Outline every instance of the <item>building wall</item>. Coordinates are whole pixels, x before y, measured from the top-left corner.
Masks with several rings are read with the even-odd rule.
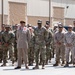
[[[49,17],[49,1],[47,0],[27,0],[27,15],[30,16],[36,16]]]
[[[27,8],[26,10],[26,4],[24,3],[11,2],[9,2],[9,24],[13,25],[16,24],[20,24],[18,23],[22,20],[25,21],[27,19],[25,18],[27,14],[26,12]]]
[[[37,25],[37,21],[40,20],[42,20],[42,24],[45,25],[47,20],[50,20],[48,19],[50,18],[46,17],[34,16],[27,16],[28,18],[28,23],[33,25],[33,26]]]
[[[7,1],[14,2],[25,3],[26,3],[26,0],[9,0]]]
[[[8,15],[8,0],[3,0],[4,4],[3,9],[4,7],[4,14],[7,15]],[[2,14],[2,0],[0,0],[0,14]]]
[[[4,15],[3,18],[4,16],[4,24],[7,24],[8,20],[8,15]],[[1,27],[2,21],[1,23],[2,20],[1,19],[2,15],[0,15],[0,29],[1,31]]]
[[[27,16],[27,22],[33,25],[36,25],[37,24],[37,20],[40,19],[43,21],[43,25],[45,25],[45,21],[49,20],[49,1],[47,0],[27,0],[27,14],[28,18]]]
[[[8,19],[7,24],[12,24],[17,23],[20,21],[15,22],[11,21],[10,22],[10,18],[11,18],[13,17],[9,17],[11,16],[9,15],[13,13],[10,13],[10,11],[13,12],[14,15],[16,13],[12,11],[12,9],[10,9],[12,6],[8,6],[10,5],[9,2],[25,3],[27,3],[27,12],[25,10],[23,13],[25,12],[26,13],[22,16],[27,18],[25,19],[27,23],[27,20],[30,24],[31,22],[31,16],[33,20],[34,17],[36,18],[37,16],[39,20],[39,16],[40,17],[44,18],[42,17],[46,18],[48,18],[44,20],[48,20],[49,14],[49,0],[4,0],[4,15],[5,15],[9,16],[7,18]],[[53,7],[63,7],[64,9],[64,18],[65,22],[64,20],[65,24],[64,22],[65,25],[69,23],[70,22],[70,24],[71,24],[75,17],[75,1],[73,0],[52,0],[51,5],[52,5],[51,8],[51,12],[52,22],[54,22],[54,11]],[[0,1],[0,15],[1,13],[1,0]],[[36,19],[35,23],[32,21],[32,24],[37,24],[36,23],[37,19]],[[14,10],[16,9],[13,5],[13,11]],[[69,6],[69,8],[66,8],[66,6]],[[56,15],[58,13],[57,11]],[[63,13],[59,14],[62,15],[62,14]],[[14,20],[15,21],[16,17]],[[27,15],[25,14],[27,13]],[[56,19],[55,20],[56,22]],[[71,20],[71,23],[70,21]],[[5,21],[4,22],[5,24]]]
[[[53,12],[54,14],[53,9],[53,7],[63,7],[64,9],[64,23],[65,21],[64,25],[73,24],[73,20],[75,19],[75,0],[52,0],[52,10],[51,14],[53,18]],[[62,15],[62,14],[63,13],[59,14]],[[69,6],[68,8],[66,7]],[[57,13],[58,13],[58,12],[57,11]],[[66,19],[65,20],[65,18],[66,18]],[[53,21],[54,23],[54,20]]]

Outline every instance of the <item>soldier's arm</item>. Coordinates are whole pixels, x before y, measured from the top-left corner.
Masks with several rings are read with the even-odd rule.
[[[29,44],[31,38],[30,31],[28,29],[27,34],[27,38]]]
[[[49,43],[51,43],[53,39],[52,33],[50,31],[49,36]]]
[[[64,35],[64,45],[66,45],[67,44],[66,35],[65,33]]]
[[[4,34],[2,34],[1,37],[1,42],[2,44],[6,43],[4,38]]]
[[[53,39],[54,37],[54,42],[56,45],[57,41],[57,36],[55,32]]]
[[[9,40],[8,41],[9,44],[14,43],[15,38],[15,34],[13,33],[11,33],[10,36],[11,36]]]
[[[44,38],[46,43],[48,38],[47,36],[48,34],[47,35],[47,31],[44,27]]]

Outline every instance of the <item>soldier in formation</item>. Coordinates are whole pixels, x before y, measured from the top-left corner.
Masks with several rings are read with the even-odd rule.
[[[39,19],[37,25],[38,23],[38,27],[36,27],[34,31],[35,39],[35,58],[36,66],[32,68],[35,69],[39,69],[39,56],[41,53],[42,61],[42,68],[43,70],[45,65],[46,51],[46,37],[47,33],[46,28],[42,27],[42,21],[40,20]]]
[[[52,31],[50,27],[50,23],[47,21],[45,26],[41,26],[43,25],[41,20],[38,20],[37,25],[36,27],[33,27],[30,25],[29,24],[27,28],[24,21],[20,21],[20,26],[15,26],[15,30],[13,31],[10,27],[9,25],[3,25],[2,30],[0,33],[0,61],[1,63],[3,59],[3,64],[0,66],[6,66],[6,65],[8,58],[9,57],[12,62],[12,64],[14,64],[14,60],[19,62],[18,63],[18,64],[16,68],[14,69],[20,69],[21,67],[22,58],[25,65],[26,69],[29,69],[28,65],[31,66],[33,66],[35,61],[36,65],[32,68],[35,69],[39,69],[39,62],[41,63],[42,67],[43,70],[45,68],[45,64],[46,64],[50,63],[47,61],[51,61],[51,58],[55,56],[54,55],[56,55],[56,63],[52,66],[59,66],[60,63],[62,65],[60,66],[68,67],[69,65],[69,54],[71,51],[72,59],[71,57],[72,61],[74,67],[75,65],[75,60],[74,62],[75,58],[75,34],[74,29],[71,24],[70,26],[69,24],[68,29],[68,31],[66,31],[65,32],[64,27],[62,23],[59,23],[54,26],[54,30]],[[66,65],[65,63],[66,60]],[[55,50],[55,54],[54,53]],[[9,56],[8,54],[9,52]],[[61,58],[61,62],[60,60]]]
[[[5,30],[2,35],[2,44],[3,56],[3,64],[0,66],[6,66],[8,56],[7,55],[8,51],[12,49],[12,47],[14,40],[14,34],[10,32],[10,26],[8,24],[6,27],[5,25]]]
[[[47,31],[46,42],[46,64],[48,64],[48,60],[51,61],[52,53],[51,49],[52,51],[51,47],[52,41],[52,33],[50,27],[50,23],[47,21],[45,26]]]

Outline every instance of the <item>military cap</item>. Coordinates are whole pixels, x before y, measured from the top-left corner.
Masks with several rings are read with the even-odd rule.
[[[46,25],[50,25],[50,21],[46,21]]]
[[[32,25],[30,24],[26,25],[29,27],[32,27]]]
[[[58,27],[58,24],[56,23],[55,22],[54,27]]]
[[[42,20],[38,20],[38,23],[42,23]]]
[[[68,25],[68,28],[73,28],[73,26],[72,25]]]
[[[63,27],[63,25],[60,21],[58,24],[59,29],[61,27]]]
[[[20,21],[20,23],[27,23],[24,21]]]

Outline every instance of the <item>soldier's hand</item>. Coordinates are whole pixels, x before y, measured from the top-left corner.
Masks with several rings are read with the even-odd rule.
[[[58,45],[61,45],[61,42],[57,42]]]
[[[8,43],[5,43],[6,48],[8,45]]]
[[[0,46],[2,44],[0,41]]]
[[[66,44],[67,47],[71,47],[73,45],[71,44]]]

